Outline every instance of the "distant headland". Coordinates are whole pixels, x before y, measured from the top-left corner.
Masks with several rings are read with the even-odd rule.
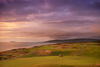
[[[15,43],[17,41],[11,41],[9,42],[14,42]]]

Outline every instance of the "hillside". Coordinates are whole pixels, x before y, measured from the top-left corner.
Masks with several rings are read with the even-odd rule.
[[[93,66],[100,64],[100,42],[96,41],[95,42],[91,42],[87,41],[89,42],[71,42],[63,43],[51,44],[39,46],[35,46],[28,48],[23,48],[10,50],[8,51],[0,52],[0,59],[2,63],[1,62],[2,67],[6,67],[7,64],[8,66],[9,67],[19,67],[21,65],[19,64],[18,64],[19,66],[13,66],[11,63],[14,61],[15,63],[20,61],[22,64],[22,66],[20,67],[24,67],[25,66],[26,67],[28,64],[28,67],[34,67],[34,65],[36,65],[36,67],[54,67],[52,66],[61,67],[59,66],[64,67],[65,64],[65,67],[69,66],[67,67],[74,66],[72,67],[79,65],[77,66],[91,65],[89,66],[93,65],[91,66],[95,65]],[[63,55],[62,59],[59,56],[60,54]],[[26,63],[27,61],[31,62],[29,63],[30,64]],[[57,61],[57,59],[58,60],[63,60],[58,62]],[[24,66],[24,61],[26,64]],[[40,61],[43,60],[44,60],[44,62]],[[54,63],[55,62],[57,62],[57,63],[58,64]],[[47,63],[47,65],[45,64],[43,63]],[[76,62],[77,64],[77,65],[75,64]],[[34,59],[36,60],[31,60]],[[26,62],[25,61],[23,60],[26,60]],[[33,64],[31,63],[34,62]],[[67,66],[66,64],[67,61]],[[14,58],[15,60],[13,60]],[[34,64],[35,62],[36,64]],[[41,66],[38,66],[39,65]]]
[[[82,42],[87,41],[85,42],[90,41],[100,41],[100,39],[68,39],[66,40],[56,40],[44,41],[47,42],[53,42],[57,43],[64,42]]]

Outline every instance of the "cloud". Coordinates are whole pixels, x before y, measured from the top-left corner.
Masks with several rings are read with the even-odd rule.
[[[59,25],[56,26],[56,29],[54,26],[50,25],[44,25],[43,27],[45,28],[40,28],[26,27],[27,28],[23,27],[25,28],[20,28],[12,30],[9,31],[9,29],[7,33],[7,30],[1,34],[4,34],[2,36],[8,37],[6,36],[15,38],[18,37],[27,38],[42,37],[48,37],[52,39],[66,39],[81,38],[92,38],[99,37],[100,35],[99,36],[100,32],[99,27],[100,29],[99,25],[94,25],[90,26],[92,25],[88,26],[90,25],[84,26],[86,25],[82,26],[75,26],[77,27],[73,26],[74,27],[70,26],[68,27],[63,27],[63,24],[62,27]]]
[[[32,14],[33,16],[34,14],[33,20],[34,22],[34,19],[47,19],[51,18],[55,15],[59,17],[61,16],[67,17],[67,15],[70,16],[68,15],[74,16],[74,14],[77,18],[78,14],[80,16],[99,16],[100,18],[100,8],[98,7],[100,7],[99,3],[100,5],[100,0],[77,0],[73,1],[75,0],[56,0],[58,1],[52,0],[4,0],[0,1],[0,9],[1,19],[5,19],[5,18],[7,19],[8,17],[9,20],[4,20],[7,21],[28,21],[28,19],[26,17]],[[14,16],[15,20],[11,20],[9,19],[12,19]],[[53,15],[50,15],[50,13],[53,13]],[[45,17],[47,17],[46,13],[47,15],[48,13],[48,18]],[[61,18],[57,18],[59,19]]]
[[[100,0],[0,0],[0,31],[4,33],[3,34],[2,36],[16,37],[28,37],[26,38],[32,37],[30,38],[39,37],[47,37],[55,39],[59,39],[74,38],[75,38],[93,37],[94,38],[99,37],[100,30],[98,30],[100,27]],[[4,32],[2,31],[6,31]]]

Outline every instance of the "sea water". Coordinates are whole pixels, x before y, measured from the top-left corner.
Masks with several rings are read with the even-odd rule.
[[[13,49],[22,48],[26,48],[36,46],[44,45],[51,44],[55,44],[53,43],[49,43],[37,42],[0,42],[0,51],[4,51]]]

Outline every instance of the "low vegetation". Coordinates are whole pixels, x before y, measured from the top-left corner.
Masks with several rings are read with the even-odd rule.
[[[51,44],[39,46],[34,46],[30,48],[23,48],[10,50],[8,51],[0,52],[0,61],[1,59],[0,64],[1,66],[0,67],[78,67],[87,66],[87,67],[91,66],[95,67],[95,66],[99,67],[100,65],[100,42],[71,42],[67,43],[63,43]],[[64,56],[63,57],[59,57],[60,54]]]

